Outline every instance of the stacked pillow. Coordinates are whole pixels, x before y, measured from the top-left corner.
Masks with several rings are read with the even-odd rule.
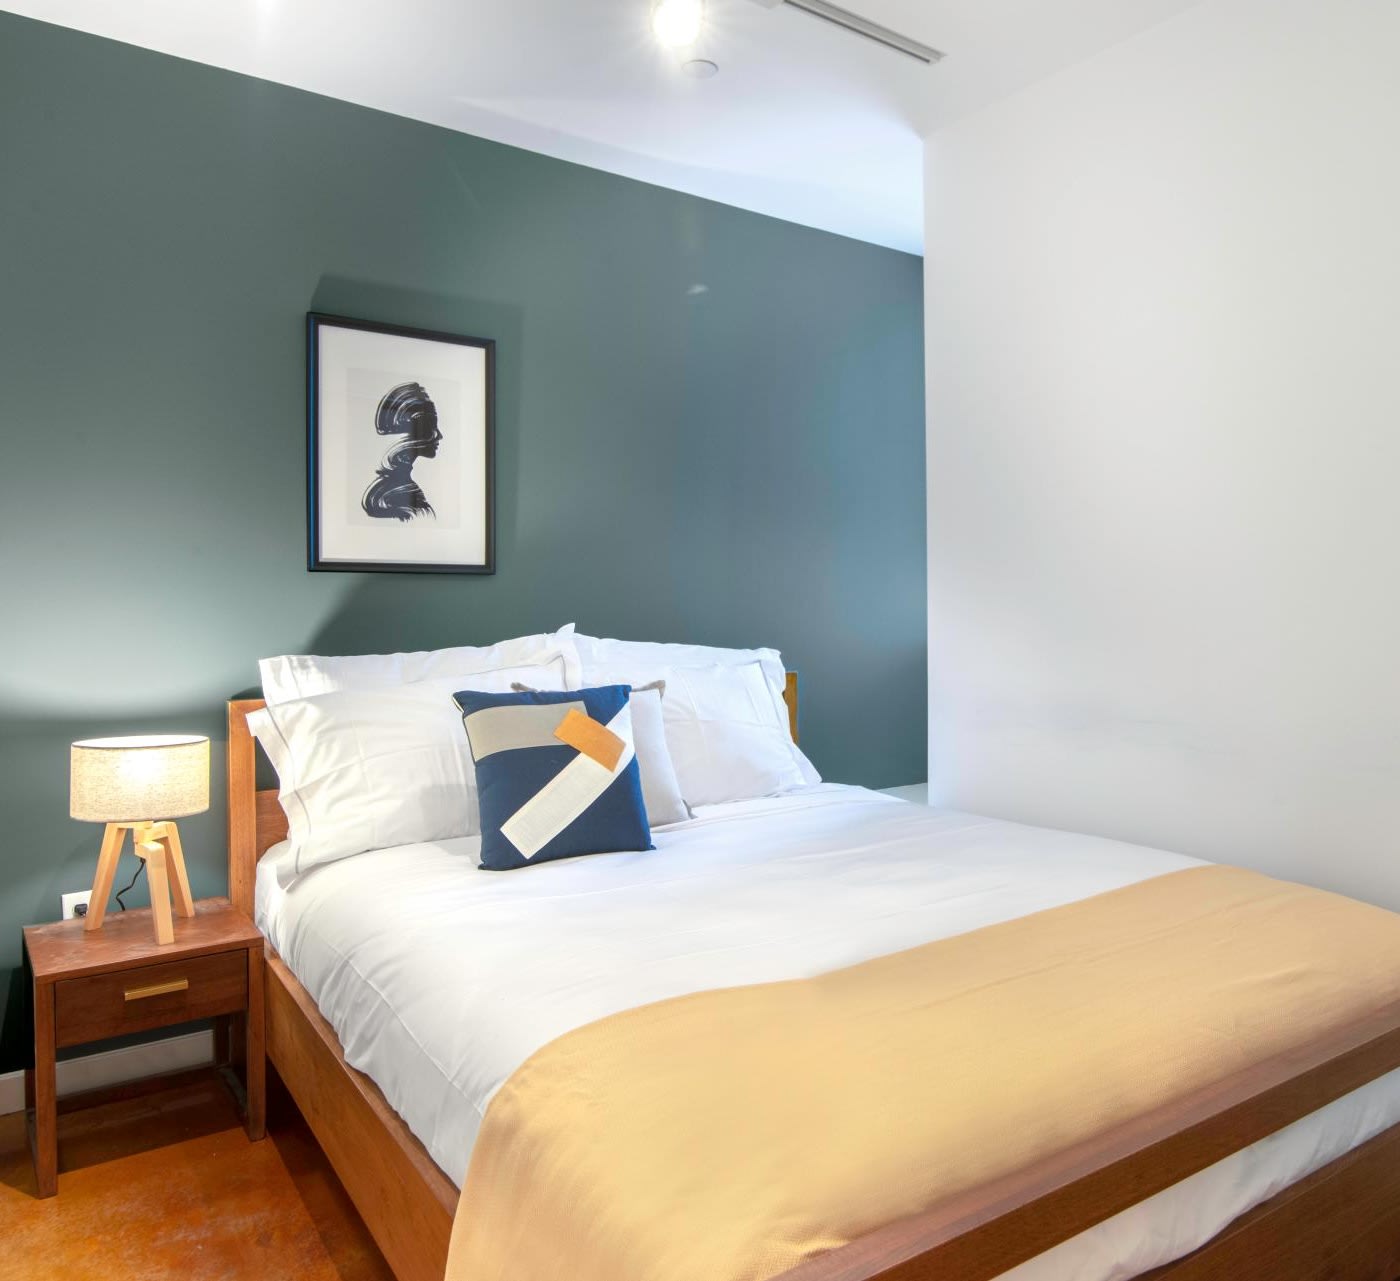
[[[483,867],[514,867],[606,849],[651,849],[649,828],[686,820],[692,807],[769,795],[821,779],[792,740],[783,695],[785,672],[778,652],[607,640],[576,635],[571,625],[558,631],[505,641],[497,645],[401,654],[342,657],[284,656],[260,662],[266,706],[248,722],[278,772],[281,805],[287,814],[292,855],[280,865],[286,880],[317,865],[374,849],[483,833]],[[566,815],[578,811],[542,842],[513,840],[542,812]],[[535,724],[519,748],[503,748],[499,724]],[[564,792],[573,798],[568,806],[555,804]]]
[[[475,772],[453,695],[465,686],[505,692],[521,680],[543,688],[564,690],[567,665],[575,660],[570,644],[567,662],[559,647],[536,652],[537,664],[433,677],[411,683],[389,684],[370,662],[354,668],[332,659],[336,670],[317,671],[309,686],[323,691],[304,698],[285,698],[285,686],[247,721],[278,774],[280,803],[287,817],[291,854],[280,866],[285,881],[315,865],[390,846],[474,835],[480,830]],[[371,676],[364,685],[352,678]]]
[[[461,647],[424,652],[349,656],[283,656],[260,660],[259,669],[264,701],[271,705],[336,691],[382,689],[438,679],[450,680],[517,667],[546,667],[549,673],[537,682],[552,688],[579,688],[581,673],[571,623],[558,631],[508,640],[488,647]]]
[[[662,703],[667,743],[683,797],[691,807],[770,795],[821,780],[818,773],[793,741],[784,695],[786,674],[780,653],[770,649],[742,650],[693,645],[621,641],[574,634],[583,685],[623,682],[638,686],[660,680],[666,684]]]

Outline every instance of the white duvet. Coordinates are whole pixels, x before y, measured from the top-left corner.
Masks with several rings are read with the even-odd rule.
[[[477,869],[478,837],[398,847],[319,867],[280,890],[275,871],[283,846],[265,855],[258,872],[257,921],[335,1029],[350,1064],[370,1075],[453,1182],[461,1185],[481,1118],[493,1094],[531,1053],[563,1033],[621,1010],[697,990],[814,975],[1198,864],[1197,860],[1100,839],[928,809],[857,788],[819,785],[776,798],[703,808],[694,820],[654,832],[655,852],[592,856],[503,873]],[[1116,1281],[1178,1258],[1214,1235],[1234,1217],[1400,1119],[1400,1073],[1394,1073],[1012,1271],[1016,1281]]]

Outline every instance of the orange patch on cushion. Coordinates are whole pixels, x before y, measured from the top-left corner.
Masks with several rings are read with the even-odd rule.
[[[610,771],[614,770],[625,749],[625,741],[601,723],[575,709],[571,709],[553,733],[556,738],[594,760]]]

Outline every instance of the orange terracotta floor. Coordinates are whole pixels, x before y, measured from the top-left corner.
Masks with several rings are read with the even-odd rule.
[[[270,1082],[268,1139],[252,1145],[243,1133],[233,1100],[211,1071],[159,1092],[59,1115],[60,1171],[57,1197],[37,1200],[22,1113],[0,1116],[0,1279],[15,1281],[393,1281],[390,1271],[289,1097],[275,1080]]]

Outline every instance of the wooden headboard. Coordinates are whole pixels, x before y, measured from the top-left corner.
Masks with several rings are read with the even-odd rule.
[[[229,898],[237,910],[253,915],[255,873],[258,860],[267,849],[287,838],[288,826],[275,789],[256,789],[256,743],[247,726],[247,715],[266,706],[262,699],[229,701],[228,706],[227,784],[228,788],[228,866]],[[798,741],[798,677],[796,672],[787,672],[784,694],[793,741]]]

